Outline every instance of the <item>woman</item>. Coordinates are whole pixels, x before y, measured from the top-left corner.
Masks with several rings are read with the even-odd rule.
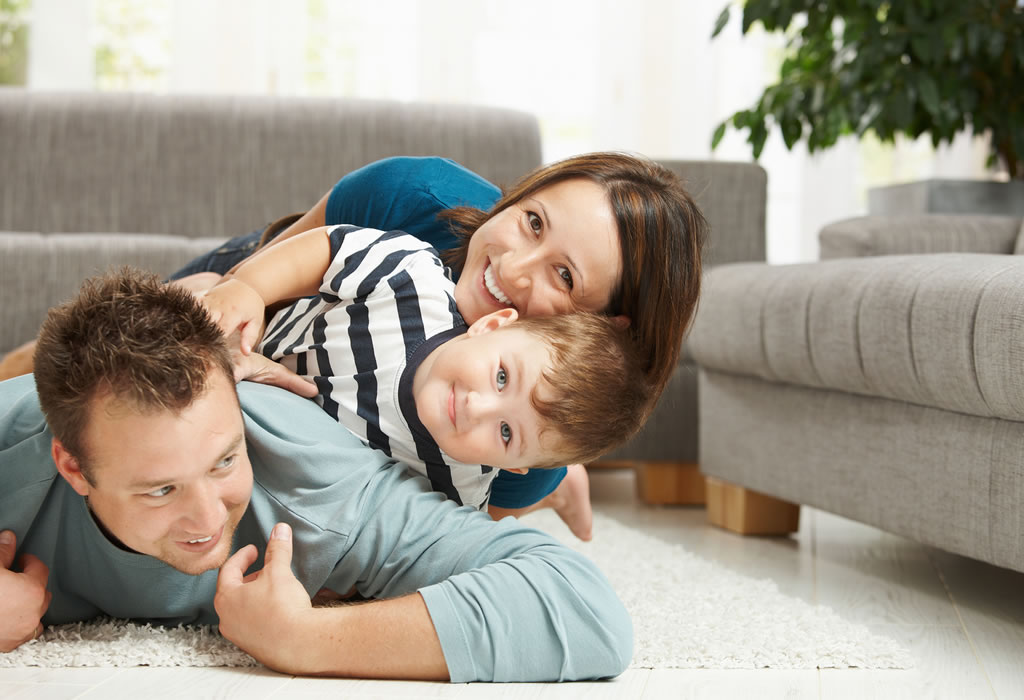
[[[525,176],[504,194],[487,181],[452,161],[438,158],[393,158],[373,163],[343,177],[308,213],[272,224],[267,230],[239,237],[184,267],[172,279],[188,278],[192,286],[208,285],[255,250],[317,226],[346,223],[383,229],[399,229],[420,237],[444,253],[457,278],[456,301],[467,323],[496,308],[513,305],[524,315],[546,315],[581,310],[607,313],[627,324],[646,357],[645,371],[658,396],[674,371],[682,338],[695,310],[701,279],[701,252],[708,225],[676,175],[651,160],[618,153],[593,153],[545,166]],[[522,513],[540,505],[553,505],[581,539],[590,539],[590,513],[585,470],[574,464],[564,482],[565,470],[532,471],[525,475],[503,474],[494,481],[490,512],[495,518]],[[213,272],[208,281],[194,274]]]

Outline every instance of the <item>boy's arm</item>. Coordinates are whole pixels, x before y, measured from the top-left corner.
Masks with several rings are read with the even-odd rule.
[[[216,285],[202,298],[214,319],[228,336],[237,329],[241,329],[241,346],[244,354],[248,354],[259,338],[261,324],[266,307],[276,303],[316,294],[330,265],[331,252],[327,226],[303,232],[246,260],[232,275]]]

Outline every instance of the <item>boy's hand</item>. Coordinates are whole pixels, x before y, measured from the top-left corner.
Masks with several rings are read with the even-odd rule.
[[[230,278],[214,286],[204,295],[199,298],[210,312],[213,320],[219,325],[226,336],[230,336],[237,329],[240,333],[240,347],[243,355],[250,355],[253,346],[259,341],[265,308],[265,302],[258,292],[246,283],[234,278]]]
[[[235,382],[247,380],[279,387],[306,398],[313,398],[317,396],[318,390],[315,384],[302,378],[286,367],[258,353],[247,355],[238,355],[233,357],[235,364]]]
[[[16,548],[14,532],[4,531],[0,536],[0,652],[8,652],[27,642],[37,638],[43,631],[42,618],[52,598],[52,593],[47,590],[48,568],[41,560],[30,554],[23,555],[20,561],[21,572],[13,571],[13,564]]]

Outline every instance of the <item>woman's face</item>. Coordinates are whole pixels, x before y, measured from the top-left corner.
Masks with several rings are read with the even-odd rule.
[[[622,264],[618,231],[607,195],[601,186],[587,179],[570,179],[547,187],[498,213],[479,228],[470,239],[465,263],[456,290],[456,303],[467,323],[472,323],[486,314],[507,307],[513,307],[524,317],[553,315],[575,311],[601,312],[607,308],[621,276]]]

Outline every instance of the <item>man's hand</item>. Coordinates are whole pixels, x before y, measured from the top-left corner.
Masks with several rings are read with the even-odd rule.
[[[240,331],[240,347],[243,355],[250,355],[253,346],[259,341],[266,304],[259,293],[249,285],[236,278],[230,278],[219,283],[199,298],[210,312],[213,320],[219,325],[226,336],[230,336],[236,329]]]
[[[234,355],[233,359],[235,363],[235,381],[247,380],[279,387],[306,398],[314,398],[318,393],[316,385],[304,379],[286,367],[258,353],[247,355]]]
[[[256,561],[258,554],[256,546],[248,545],[231,556],[221,568],[214,604],[220,619],[220,632],[228,639],[268,667],[286,673],[302,673],[304,658],[301,650],[309,637],[307,632],[312,622],[313,609],[307,592],[291,571],[292,542],[290,526],[279,522],[274,529],[266,550],[265,567],[260,571],[244,577],[244,572]]]
[[[8,652],[41,635],[43,631],[42,618],[53,596],[46,588],[49,570],[46,565],[36,557],[30,554],[22,555],[20,562],[21,573],[13,570],[13,562],[16,550],[16,538],[12,531],[3,531],[0,535],[0,652]]]

